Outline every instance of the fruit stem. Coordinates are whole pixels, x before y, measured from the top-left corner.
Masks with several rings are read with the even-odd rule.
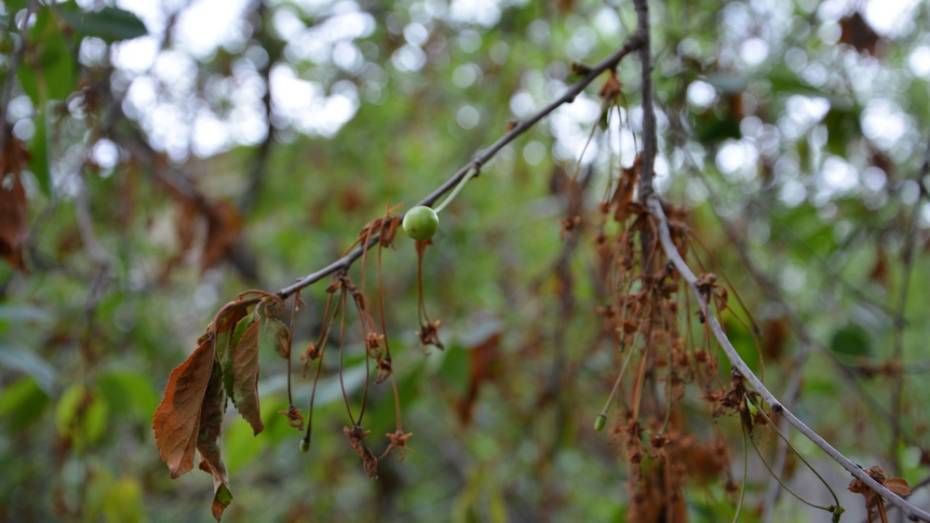
[[[476,175],[477,175],[480,169],[476,166],[467,173],[456,186],[453,190],[443,201],[443,202],[434,209],[437,214],[441,212],[458,194],[467,182]]]

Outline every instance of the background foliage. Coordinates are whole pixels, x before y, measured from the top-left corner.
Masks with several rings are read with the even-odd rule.
[[[596,63],[621,45],[636,25],[630,2],[437,1],[83,2],[42,3],[13,0],[0,10],[5,124],[4,191],[20,161],[27,212],[12,195],[0,202],[0,386],[0,521],[209,521],[210,482],[199,471],[172,482],[155,449],[149,422],[171,369],[186,356],[218,307],[246,288],[276,289],[338,257],[370,219],[422,197],[507,128],[558,96],[573,80],[571,63]],[[780,393],[792,372],[804,373],[797,413],[864,466],[879,464],[916,485],[927,475],[928,335],[928,207],[925,162],[930,121],[930,7],[918,1],[668,1],[651,3],[660,148],[656,185],[666,200],[687,205],[705,269],[727,277],[761,328],[767,384]],[[277,412],[286,408],[284,363],[274,354],[261,354],[264,433],[257,437],[237,415],[227,418],[222,444],[236,501],[225,517],[231,521],[443,520],[466,521],[624,521],[627,476],[615,440],[590,428],[613,381],[612,358],[601,335],[591,230],[580,228],[580,248],[568,250],[559,226],[568,204],[563,181],[578,170],[591,179],[586,201],[593,207],[611,172],[632,164],[639,143],[638,63],[631,57],[618,69],[626,110],[603,121],[595,87],[503,151],[447,210],[425,264],[428,308],[442,321],[446,351],[422,350],[416,338],[416,259],[412,242],[402,237],[384,259],[385,293],[406,429],[415,434],[405,461],[385,460],[378,481],[368,480],[341,433],[345,417],[335,373],[322,379],[312,450],[299,453],[299,436]],[[730,519],[735,501],[719,478],[701,482],[696,471],[686,499],[692,521]],[[768,278],[828,352],[816,351],[801,370],[792,363],[802,344],[783,310],[753,277],[741,250]],[[295,352],[318,334],[325,283],[307,290],[295,330]],[[840,492],[853,521],[862,501],[844,489],[849,478],[799,438],[792,440]],[[770,477],[752,455],[743,521],[756,521]],[[376,439],[395,427],[389,388],[375,387],[368,425]],[[761,368],[750,331],[734,318],[723,318],[746,361]],[[359,340],[348,338],[348,387],[356,393],[364,376]],[[783,495],[774,521],[824,517]],[[696,395],[689,395],[695,434],[708,439],[713,429]],[[738,421],[719,420],[734,457],[741,455]],[[789,462],[789,480],[801,488],[815,484]],[[309,380],[296,379],[297,405],[305,406]],[[888,415],[898,422],[905,437],[894,446]],[[892,400],[899,381],[905,389],[900,412]],[[918,490],[911,499],[927,507],[927,493]],[[715,213],[733,227],[735,242]]]

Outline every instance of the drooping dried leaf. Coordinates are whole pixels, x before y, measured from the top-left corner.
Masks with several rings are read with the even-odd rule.
[[[211,469],[221,473],[225,473],[225,468],[222,463],[218,441],[220,434],[225,407],[225,401],[219,364],[214,362],[213,369],[203,400],[198,433],[197,448],[201,455],[202,459],[208,463]]]
[[[189,471],[193,466],[194,449],[198,441],[201,412],[205,396],[214,368],[214,339],[212,335],[205,335],[200,338],[197,347],[189,357],[171,372],[162,401],[157,408],[153,416],[153,428],[156,443],[162,459],[168,466],[172,477],[175,478]]]
[[[201,269],[204,271],[215,265],[223,259],[238,237],[242,228],[242,223],[238,212],[232,203],[224,201],[213,203],[207,216],[207,235],[201,260]]]
[[[26,271],[22,255],[22,247],[27,235],[27,201],[26,194],[18,174],[5,174],[0,170],[0,255],[5,259],[15,268],[21,271]]]
[[[218,442],[222,426],[222,422],[226,404],[223,389],[220,365],[214,361],[213,370],[204,398],[201,412],[197,443],[197,449],[201,456],[200,469],[212,475],[214,486],[214,498],[212,504],[212,512],[215,518],[219,520],[232,498],[228,483],[225,467],[222,461]]]
[[[260,322],[256,321],[254,316],[246,316],[237,325],[234,335],[234,345],[227,355],[227,362],[224,366],[224,379],[228,393],[242,416],[252,426],[254,434],[259,434],[264,429],[260,414],[260,407],[257,388],[259,372],[258,347]]]
[[[893,492],[901,496],[907,496],[911,494],[911,489],[905,479],[898,477],[893,477],[885,480],[884,485],[886,487]]]

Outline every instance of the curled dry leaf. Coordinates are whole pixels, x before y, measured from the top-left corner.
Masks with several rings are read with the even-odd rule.
[[[212,372],[204,398],[201,411],[197,441],[197,449],[201,456],[200,469],[212,475],[214,486],[214,498],[212,504],[212,513],[218,521],[233,498],[229,488],[225,467],[222,461],[218,441],[220,436],[226,403],[224,394],[220,367],[218,363],[214,362]]]
[[[172,477],[176,478],[192,469],[193,465],[194,449],[198,442],[198,434],[205,395],[214,370],[214,337],[208,334],[201,337],[195,350],[189,357],[171,372],[162,401],[157,408],[153,417],[153,428],[156,442],[161,458],[168,466]]]
[[[873,513],[876,513],[882,523],[888,523],[888,519],[886,511],[884,498],[873,490],[864,482],[858,479],[853,479],[847,488],[852,492],[860,494],[864,497],[867,513],[869,523],[873,522]],[[907,496],[911,493],[911,489],[903,478],[894,477],[888,478],[880,466],[872,466],[866,471],[870,477],[884,486],[899,496]]]
[[[440,325],[441,325],[440,320],[435,320],[431,322],[424,322],[421,326],[421,328],[418,332],[418,336],[421,342],[424,347],[431,345],[443,351],[444,346],[439,337],[438,333]]]
[[[304,418],[299,408],[293,405],[291,405],[285,410],[278,411],[278,413],[285,416],[288,420],[288,425],[293,428],[298,430],[302,430],[304,426]]]

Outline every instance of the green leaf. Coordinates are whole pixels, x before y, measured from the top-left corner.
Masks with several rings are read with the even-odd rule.
[[[115,414],[124,415],[147,420],[158,404],[158,394],[151,381],[150,377],[140,372],[126,371],[112,371],[99,376],[97,380],[97,387]]]
[[[28,0],[5,0],[5,7],[8,14],[14,14],[27,6]]]
[[[738,121],[732,115],[715,110],[707,110],[695,116],[694,121],[695,134],[698,140],[703,143],[718,143],[730,138],[735,139],[740,138],[741,134]]]
[[[255,315],[251,315],[238,323],[234,337],[237,341],[233,350],[228,353],[227,362],[223,365],[224,373],[224,385],[239,412],[246,421],[252,426],[254,434],[259,434],[264,428],[261,417],[258,390],[259,363],[258,354],[258,332],[260,324],[255,319]]]
[[[56,422],[56,426],[60,435],[66,435],[70,433],[72,422],[76,415],[85,393],[85,388],[81,385],[77,384],[69,387],[61,396],[56,407],[56,412],[55,416]]]
[[[138,481],[130,477],[119,480],[112,484],[106,493],[103,505],[103,512],[108,523],[138,523],[144,521],[144,510],[142,489]]]
[[[822,95],[823,91],[817,87],[805,81],[785,65],[778,65],[768,73],[767,78],[771,85],[772,91],[777,94],[797,94]]]
[[[211,510],[217,521],[219,521],[226,508],[232,502],[233,496],[226,483],[222,482],[217,485],[215,492]]]
[[[856,139],[862,136],[858,109],[854,107],[840,107],[833,104],[824,118],[824,123],[827,128],[828,134],[826,148],[830,153],[841,156],[845,156],[848,148]]]
[[[246,330],[251,326],[255,319],[253,315],[248,315],[237,320],[231,336],[224,335],[227,331],[222,331],[218,334],[217,341],[217,359],[221,362],[224,387],[225,393],[231,400],[235,401],[234,392],[234,375],[232,367],[232,356],[242,337]]]
[[[147,34],[146,25],[134,14],[125,10],[109,6],[97,11],[85,11],[71,1],[61,6],[58,11],[63,19],[79,34],[83,36],[92,36],[100,38],[109,43],[143,36]]]
[[[109,408],[106,402],[100,395],[92,394],[81,384],[75,384],[68,388],[62,395],[56,407],[56,426],[60,435],[70,438],[76,448],[80,449],[99,440],[106,432]]]
[[[42,415],[49,402],[49,398],[32,377],[24,377],[5,387],[0,395],[0,420],[12,431],[20,430],[37,421]]]
[[[850,323],[834,332],[830,344],[830,349],[835,353],[847,356],[860,357],[865,357],[871,355],[871,341],[868,333],[861,325]]]
[[[31,99],[38,111],[45,112],[48,100],[63,100],[74,91],[77,79],[76,65],[67,38],[57,25],[48,8],[40,8],[36,15],[36,23],[28,37],[33,47],[24,57],[23,63],[16,71],[23,89]]]

